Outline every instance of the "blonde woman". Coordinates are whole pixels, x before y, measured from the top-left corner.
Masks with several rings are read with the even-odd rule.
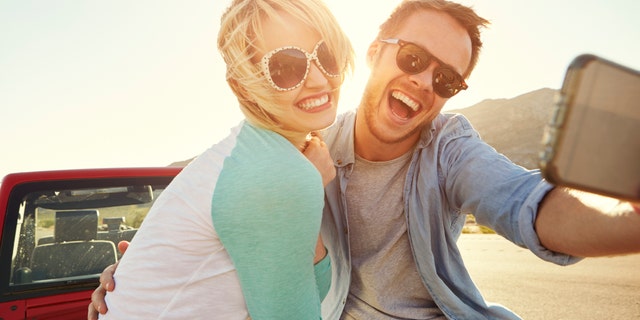
[[[321,240],[318,236],[324,202],[324,187],[336,174],[326,147],[319,136],[309,134],[329,126],[335,121],[340,86],[345,75],[353,66],[353,50],[349,41],[326,6],[319,0],[235,0],[223,15],[217,43],[227,65],[227,79],[237,97],[246,119],[231,131],[230,135],[206,151],[185,168],[157,200],[123,257],[114,276],[118,288],[105,296],[109,311],[100,318],[123,319],[320,319],[320,300],[328,291],[331,280],[331,265]]]

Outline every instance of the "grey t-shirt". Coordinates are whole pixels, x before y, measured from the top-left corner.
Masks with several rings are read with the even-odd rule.
[[[371,162],[356,156],[356,162],[346,191],[347,201],[347,216],[350,232],[349,240],[352,259],[352,276],[349,294],[343,314],[341,319],[445,319],[421,281],[409,244],[402,192],[412,152],[408,153],[394,160],[382,162]]]

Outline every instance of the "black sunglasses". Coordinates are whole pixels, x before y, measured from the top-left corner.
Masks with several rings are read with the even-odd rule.
[[[438,66],[434,69],[432,82],[435,93],[444,98],[448,98],[452,97],[462,90],[468,89],[468,85],[465,82],[463,77],[459,74],[450,66],[441,61],[428,51],[414,43],[409,42],[393,38],[379,41],[390,44],[396,44],[400,46],[396,56],[396,64],[402,71],[408,74],[417,74],[427,69],[430,64],[434,61],[438,62]]]
[[[261,60],[261,66],[266,77],[272,87],[279,91],[287,91],[295,89],[302,85],[307,77],[311,62],[315,61],[319,69],[327,76],[332,78],[339,76],[341,71],[335,58],[323,40],[316,44],[312,53],[309,53],[299,47],[291,46],[283,47],[275,49],[265,54]]]

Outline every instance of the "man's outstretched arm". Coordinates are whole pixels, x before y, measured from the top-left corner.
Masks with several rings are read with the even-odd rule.
[[[535,224],[536,231],[543,246],[553,251],[580,257],[589,257],[640,253],[640,216],[637,203],[635,208],[630,203],[618,201],[579,191],[558,187],[551,191],[545,198],[541,204]]]

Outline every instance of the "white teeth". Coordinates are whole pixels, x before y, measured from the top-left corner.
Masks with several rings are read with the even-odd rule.
[[[329,96],[327,95],[322,95],[324,96],[314,99],[310,99],[306,100],[298,105],[301,109],[308,110],[318,107],[325,104],[329,101]]]
[[[419,109],[420,105],[416,102],[401,92],[397,91],[393,91],[392,96],[393,97],[401,101],[408,106],[414,111],[416,111]]]

